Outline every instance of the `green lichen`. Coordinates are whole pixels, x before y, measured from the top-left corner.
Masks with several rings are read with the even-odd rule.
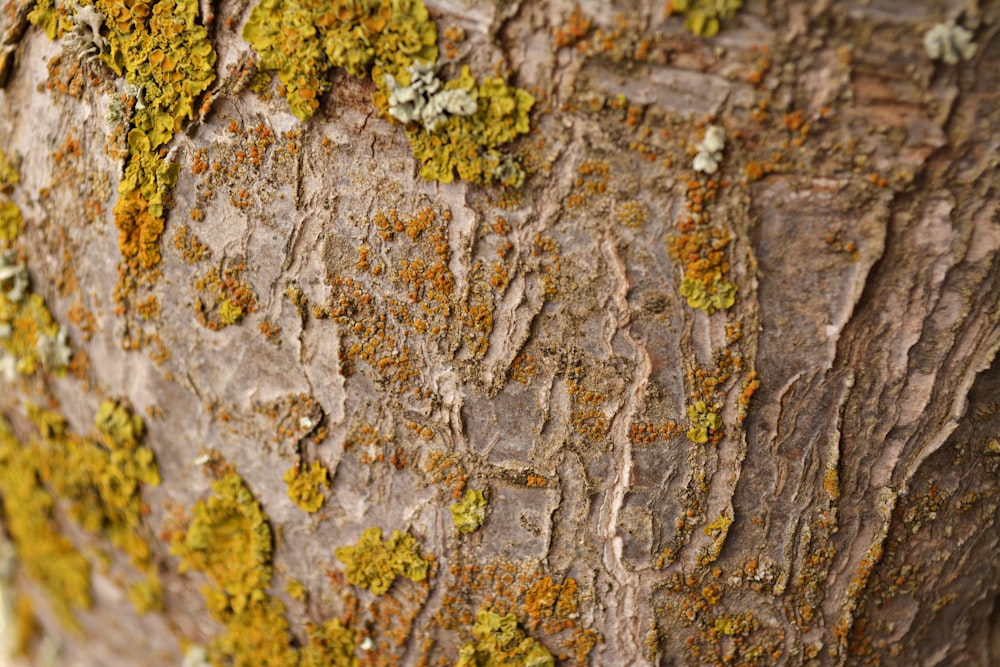
[[[528,637],[518,625],[516,616],[512,614],[502,616],[490,610],[479,610],[477,621],[472,630],[473,634],[479,641],[475,644],[469,643],[462,647],[456,667],[553,667],[554,658],[547,648],[535,639]]]
[[[487,502],[481,490],[468,489],[462,500],[450,506],[452,520],[459,532],[464,533],[474,532],[480,527],[484,519]]]
[[[69,539],[62,534],[54,517],[55,499],[42,483],[37,447],[24,447],[14,434],[6,420],[0,416],[0,495],[2,495],[4,526],[17,551],[18,561],[28,575],[46,592],[53,609],[63,624],[71,628],[80,629],[73,610],[90,608],[92,601],[90,590],[90,564]]]
[[[704,401],[699,401],[688,407],[688,416],[691,422],[691,426],[686,434],[690,441],[700,444],[707,444],[711,437],[723,427],[722,417],[718,414],[720,406],[709,404]]]
[[[397,577],[402,576],[416,582],[424,581],[428,576],[429,564],[418,552],[416,539],[408,533],[395,530],[389,540],[382,542],[382,530],[378,527],[372,527],[365,530],[356,545],[337,548],[334,555],[346,565],[346,576],[349,582],[357,586],[368,588],[375,596],[386,593]]]
[[[171,553],[181,558],[180,571],[197,570],[205,573],[215,585],[210,598],[209,609],[217,619],[223,620],[246,609],[251,600],[262,598],[272,576],[272,534],[270,525],[260,506],[237,474],[231,473],[212,484],[213,495],[206,501],[200,501],[193,507],[193,518],[185,532],[175,537],[172,543]]]
[[[325,498],[320,489],[321,485],[329,488],[330,484],[328,471],[320,462],[316,461],[306,470],[302,470],[301,465],[297,464],[285,472],[283,478],[288,486],[287,495],[292,500],[303,510],[310,513],[318,511],[324,503]]]
[[[685,14],[685,27],[695,35],[711,37],[717,34],[720,28],[720,19],[732,19],[743,4],[742,0],[670,0],[667,7],[667,13]]]

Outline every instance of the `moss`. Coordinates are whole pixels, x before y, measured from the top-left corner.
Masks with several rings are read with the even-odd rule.
[[[468,489],[462,500],[450,506],[452,520],[459,532],[464,533],[473,532],[479,528],[484,519],[487,502],[481,490]]]
[[[685,27],[697,36],[711,37],[718,33],[720,26],[720,19],[732,19],[742,6],[742,0],[669,0],[667,7],[667,13],[677,13],[685,15]]]
[[[0,416],[0,493],[2,493],[4,525],[17,550],[19,562],[27,574],[46,592],[53,609],[61,621],[70,628],[80,628],[73,612],[77,609],[88,609],[92,603],[90,591],[90,564],[69,539],[62,534],[54,517],[55,500],[40,479],[36,448],[22,446],[11,430],[7,421]]]
[[[334,555],[346,565],[346,576],[349,582],[355,585],[370,589],[376,596],[386,593],[397,577],[402,576],[417,582],[424,581],[428,576],[429,564],[418,552],[416,539],[410,534],[395,530],[389,540],[382,542],[382,530],[376,526],[366,529],[356,545],[337,548]]]
[[[479,641],[474,644],[470,643],[462,647],[456,667],[552,667],[555,659],[544,645],[532,638],[528,637],[518,625],[516,616],[512,614],[501,616],[493,611],[482,610],[478,612],[477,621],[472,630],[473,634]]]
[[[330,487],[328,470],[317,460],[305,471],[301,470],[301,465],[297,464],[285,472],[283,478],[288,486],[287,495],[292,500],[303,510],[310,513],[318,511],[324,503],[325,498],[320,490],[320,486]]]

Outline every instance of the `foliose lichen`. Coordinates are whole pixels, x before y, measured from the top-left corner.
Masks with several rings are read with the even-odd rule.
[[[692,166],[694,170],[710,175],[716,173],[722,160],[722,152],[725,146],[725,129],[719,126],[711,125],[706,129],[704,139],[696,147],[697,153],[693,160]]]
[[[674,13],[685,14],[685,21],[684,26],[695,35],[711,37],[717,34],[720,28],[720,19],[732,19],[742,6],[742,0],[669,0],[665,11],[667,15]]]
[[[378,527],[370,527],[364,531],[356,545],[340,547],[335,550],[336,557],[345,564],[347,580],[354,585],[367,588],[375,595],[382,595],[387,592],[397,577],[402,576],[416,582],[422,582],[428,577],[429,563],[419,553],[416,538],[405,532],[394,530],[391,537],[386,541],[382,542],[382,530]]]
[[[958,24],[953,19],[933,26],[924,36],[923,42],[926,53],[932,60],[941,60],[950,65],[958,64],[962,60],[967,61],[973,57],[977,47],[972,41],[973,33]]]
[[[460,651],[456,667],[553,667],[554,657],[543,644],[525,634],[518,624],[517,618],[513,613],[502,616],[490,610],[479,610],[472,632],[479,642],[464,645]]]
[[[687,411],[691,426],[687,433],[688,440],[700,444],[705,444],[709,442],[710,438],[722,428],[723,424],[722,418],[718,413],[721,408],[717,405],[709,404],[704,401],[699,401],[688,407]]]
[[[333,0],[328,3],[311,3],[293,0],[262,0],[254,9],[242,34],[260,56],[260,67],[277,72],[293,114],[307,121],[319,107],[318,97],[330,86],[322,75],[332,66],[341,67],[355,76],[371,76],[378,89],[373,99],[379,110],[407,126],[407,134],[416,157],[423,164],[422,177],[451,183],[457,174],[462,180],[520,186],[525,175],[515,160],[497,149],[530,129],[528,116],[535,99],[525,91],[507,86],[501,78],[487,79],[478,87],[466,68],[457,80],[441,83],[437,78],[437,29],[422,0]]]
[[[480,527],[485,517],[485,510],[487,502],[482,491],[477,489],[468,489],[462,500],[451,505],[450,510],[453,522],[459,532],[464,533],[474,532]]]
[[[319,461],[314,461],[308,468],[303,469],[300,463],[285,471],[283,478],[287,485],[287,496],[304,511],[312,513],[318,511],[325,502],[325,498],[320,489],[321,485],[329,488],[330,484],[328,471]]]

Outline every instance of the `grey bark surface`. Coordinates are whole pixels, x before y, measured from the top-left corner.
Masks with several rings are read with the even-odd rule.
[[[288,576],[306,585],[310,604],[287,602],[293,630],[343,611],[325,573],[342,568],[332,552],[372,526],[410,531],[440,566],[404,645],[358,657],[368,664],[417,664],[425,635],[437,640],[430,658],[453,664],[468,636],[438,627],[434,615],[462,585],[448,574],[454,565],[503,563],[580,584],[579,624],[603,637],[588,658],[592,665],[778,664],[991,665],[1000,661],[996,514],[1000,484],[1000,326],[1000,230],[997,183],[1000,136],[1000,6],[995,2],[751,2],[712,39],[694,37],[657,2],[579,4],[596,29],[620,32],[610,50],[552,45],[574,4],[545,2],[427,2],[438,27],[461,26],[467,34],[450,63],[468,63],[480,79],[503,59],[517,85],[537,93],[532,132],[514,148],[531,172],[522,190],[423,181],[402,129],[376,113],[372,84],[335,70],[317,117],[302,124],[279,94],[265,100],[244,85],[251,49],[239,36],[250,7],[223,1],[210,34],[219,57],[211,111],[173,138],[169,156],[182,165],[162,242],[162,274],[152,287],[161,309],[150,321],[114,312],[118,234],[111,216],[121,166],[105,153],[104,106],[120,81],[97,65],[78,98],[45,89],[46,65],[62,48],[32,27],[12,46],[12,69],[0,93],[0,148],[19,159],[21,182],[11,195],[26,219],[22,238],[33,283],[90,361],[86,379],[49,377],[43,390],[20,381],[0,386],[0,410],[23,430],[22,402],[47,392],[78,431],[87,433],[102,397],[122,397],[145,416],[164,484],[143,491],[157,533],[211,489],[198,457],[212,451],[237,469],[276,527],[276,595]],[[139,617],[114,583],[95,575],[95,609],[81,614],[86,639],[63,633],[28,583],[48,632],[62,638],[65,665],[181,664],[183,641],[207,644],[218,631],[204,609],[197,575],[181,575],[163,542],[157,546],[167,610]],[[689,307],[677,290],[685,267],[667,248],[684,214],[693,153],[707,121],[728,129],[718,195],[704,206],[732,238],[725,251],[738,292],[734,306],[711,314]],[[213,332],[197,321],[198,277],[242,262],[258,306],[239,323]],[[742,360],[719,385],[722,438],[702,445],[686,438],[693,396],[726,356]],[[430,469],[436,451],[490,499],[485,524],[473,534],[457,535],[449,511],[454,481]],[[281,473],[299,459],[323,461],[333,478],[324,509],[310,516],[289,501]],[[976,55],[952,67],[928,58],[921,36],[948,17],[974,27]],[[312,315],[349,291],[337,277],[355,280],[352,317],[363,330],[384,316],[385,338],[368,362],[349,350],[372,342],[351,325]],[[406,279],[404,260],[431,266],[444,242],[453,289],[442,301]],[[437,218],[415,241],[400,231],[387,241],[373,220],[380,212],[411,216],[429,206]],[[261,123],[278,137],[258,166],[235,160]],[[211,258],[188,263],[172,241],[183,224],[211,250]],[[750,611],[758,625],[743,635],[728,635],[716,621]],[[300,427],[299,396],[328,435],[315,444]],[[68,314],[77,302],[96,319],[89,341]],[[647,36],[654,46],[643,62],[619,54]],[[799,110],[812,128],[806,137],[781,119]],[[70,161],[53,158],[69,136],[82,147]],[[766,46],[770,63],[759,84],[749,81]],[[771,161],[775,172],[748,179],[747,165]],[[487,601],[478,587],[462,601],[473,613]],[[753,371],[761,384],[746,406],[739,402]],[[639,226],[621,223],[633,202],[646,216]],[[668,421],[681,426],[668,437],[641,438]],[[163,344],[122,349],[138,332]],[[566,636],[533,634],[556,654]],[[103,214],[88,222],[82,202],[100,200]],[[358,268],[361,247],[382,271]],[[299,287],[309,304],[302,309],[285,294]],[[388,376],[385,367],[411,369],[412,379]],[[510,284],[490,284],[498,262]],[[191,173],[202,149],[209,173]],[[628,106],[641,110],[637,127],[628,124]],[[60,284],[69,268],[79,290]]]

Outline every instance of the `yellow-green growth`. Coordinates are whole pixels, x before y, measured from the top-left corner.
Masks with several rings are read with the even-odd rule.
[[[480,527],[484,519],[487,502],[481,490],[468,489],[462,500],[451,505],[450,509],[453,521],[459,532],[464,533],[474,532]]]
[[[356,76],[367,76],[377,61],[380,71],[395,76],[403,74],[414,61],[435,62],[437,58],[437,31],[422,0],[332,0],[328,2],[311,2],[307,0],[262,0],[251,13],[242,35],[259,55],[261,69],[277,71],[292,112],[302,120],[308,120],[319,106],[318,97],[330,87],[324,73],[332,66],[341,67]],[[376,80],[381,81],[381,75],[376,72]]]
[[[244,309],[230,299],[225,298],[219,306],[219,317],[221,322],[227,326],[233,325],[241,321],[244,315]]]
[[[0,149],[0,192],[8,192],[12,187],[20,182],[20,177],[17,171],[11,163],[10,159],[6,155],[2,149]]]
[[[170,551],[181,558],[180,571],[197,570],[208,576],[210,583],[202,589],[209,612],[226,628],[212,642],[209,652],[212,664],[236,667],[318,667],[322,665],[353,665],[354,634],[337,621],[330,621],[317,628],[310,628],[310,644],[299,652],[294,646],[283,603],[266,592],[272,580],[272,533],[267,517],[242,480],[234,471],[212,484],[213,495],[195,505],[192,519],[185,532],[175,536]]]
[[[516,616],[512,614],[502,616],[490,610],[479,610],[477,621],[472,630],[473,634],[479,641],[475,644],[469,643],[462,647],[456,667],[551,667],[555,664],[553,656],[543,644],[528,636],[518,625]]]
[[[509,86],[501,78],[487,78],[478,86],[467,67],[463,67],[460,78],[445,83],[445,90],[463,89],[477,102],[477,111],[470,116],[452,115],[431,132],[416,124],[406,131],[415,156],[422,164],[421,174],[425,179],[450,183],[456,175],[463,180],[481,183],[499,182],[504,185],[518,187],[523,183],[524,174],[520,166],[510,157],[500,152],[497,148],[530,131],[530,112],[535,99],[524,90]]]
[[[383,595],[399,575],[416,582],[424,581],[428,576],[429,564],[418,552],[416,539],[408,533],[395,530],[388,541],[382,542],[382,530],[376,526],[365,530],[356,545],[337,548],[334,555],[346,565],[346,576],[349,582],[357,586],[368,588],[376,595]]]
[[[670,0],[667,7],[668,13],[677,13],[686,15],[684,26],[693,33],[700,36],[711,37],[718,33],[720,26],[720,19],[732,19],[742,6],[742,0]]]
[[[691,425],[687,433],[688,440],[700,444],[705,444],[709,442],[710,438],[723,427],[722,417],[718,414],[719,406],[702,401],[698,401],[687,409]]]
[[[80,628],[72,610],[89,608],[92,603],[90,591],[90,564],[69,540],[60,531],[53,515],[55,500],[41,482],[36,448],[22,446],[10,428],[8,422],[0,416],[0,492],[2,496],[4,524],[8,534],[15,546],[19,562],[26,572],[47,594],[52,607],[62,622],[70,628]]]
[[[320,488],[321,486],[330,487],[328,470],[319,462],[315,460],[308,469],[302,470],[301,465],[297,464],[285,472],[283,478],[288,486],[287,493],[289,498],[305,511],[310,513],[318,511],[324,503],[325,498]]]
[[[285,589],[286,593],[294,599],[299,601],[303,601],[306,599],[307,591],[304,585],[299,581],[291,578],[286,585]]]
[[[309,643],[302,651],[300,667],[356,667],[361,663],[354,657],[355,643],[354,631],[346,627],[336,618],[317,626],[308,627]]]
[[[721,276],[716,278],[711,282],[707,284],[703,281],[686,275],[682,280],[679,292],[686,298],[689,307],[703,309],[706,313],[711,314],[717,310],[724,310],[730,308],[735,302],[735,295],[738,287]]]
[[[697,558],[697,565],[703,566],[715,561],[721,552],[724,543],[733,520],[725,515],[721,515],[704,527],[705,534],[714,537],[713,543],[700,553]]]
[[[13,369],[21,375],[30,376],[45,365],[46,357],[44,351],[48,342],[58,342],[65,333],[53,318],[42,296],[31,291],[19,299],[15,298],[16,287],[11,291],[7,291],[9,286],[6,282],[0,282],[0,333],[0,362],[11,357]],[[62,361],[68,362],[69,350],[64,347],[62,359],[49,358],[55,364],[48,369],[61,374],[65,372],[65,365]]]
[[[246,609],[251,600],[262,598],[271,581],[272,534],[270,525],[259,504],[237,474],[231,473],[212,484],[213,494],[206,500],[198,501],[193,509],[193,518],[185,532],[175,537],[172,543],[171,553],[181,558],[180,572],[194,569],[205,573],[213,583],[214,589],[210,596],[209,609],[217,619],[223,620]]]
[[[145,579],[128,587],[127,594],[129,599],[138,613],[143,614],[153,611],[158,611],[163,609],[163,594],[162,585],[158,577],[154,574]]]
[[[216,56],[204,26],[198,24],[198,0],[162,0],[150,4],[125,0],[96,0],[94,7],[104,15],[110,49],[101,57],[113,71],[139,90],[141,104],[136,105],[127,139],[128,151],[124,174],[119,186],[120,197],[114,212],[120,234],[119,243],[127,275],[135,276],[140,270],[154,268],[160,261],[159,239],[163,231],[163,211],[167,194],[176,182],[178,166],[164,163],[160,149],[180,130],[182,122],[195,116],[195,100],[213,82]]]
[[[0,247],[9,247],[10,243],[16,239],[20,232],[22,226],[23,220],[20,210],[13,202],[0,200],[0,239],[3,243]]]
[[[100,405],[95,422],[101,435],[100,443],[68,432],[64,420],[59,414],[32,405],[28,405],[28,415],[38,428],[41,440],[35,447],[41,477],[67,504],[69,516],[87,531],[104,537],[128,555],[133,565],[146,573],[147,600],[159,586],[152,563],[152,551],[142,529],[144,511],[140,485],[159,485],[160,477],[153,451],[141,445],[143,430],[142,420],[125,407],[109,400]]]
[[[37,0],[34,7],[29,13],[27,17],[30,23],[43,30],[48,37],[52,40],[56,39],[60,32],[61,19],[52,0]]]

